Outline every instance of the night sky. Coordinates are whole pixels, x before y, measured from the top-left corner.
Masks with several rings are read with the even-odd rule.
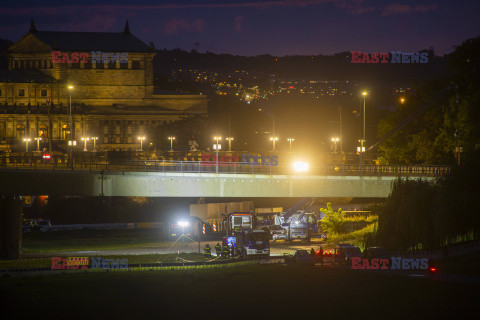
[[[78,31],[119,32],[123,30],[125,20],[129,20],[131,32],[147,43],[153,41],[158,49],[180,48],[190,50],[199,42],[199,52],[229,53],[243,55],[271,54],[275,55],[312,54],[330,54],[343,51],[358,50],[370,52],[395,51],[411,52],[434,47],[436,54],[448,53],[463,41],[480,34],[480,0],[447,1],[443,0],[400,0],[396,1],[362,0],[353,1],[339,0],[267,0],[261,1],[243,0],[209,1],[195,0],[191,1],[177,0],[165,1],[141,0],[135,1],[81,0],[77,1],[39,0],[21,1],[4,1],[0,10],[0,37],[16,41],[28,31],[30,18],[34,18],[38,30],[51,31]]]

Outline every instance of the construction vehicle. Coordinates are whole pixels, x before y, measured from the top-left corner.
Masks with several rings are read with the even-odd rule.
[[[269,245],[270,233],[266,230],[258,230],[254,229],[254,217],[252,212],[237,212],[235,213],[231,213],[226,216],[227,224],[227,228],[225,242],[229,246],[234,246],[236,253],[244,258],[269,257],[270,253],[270,243]]]
[[[304,198],[298,202],[288,210],[275,217],[275,224],[283,227],[287,232],[285,239],[287,241],[292,241],[296,239],[304,240],[310,243],[312,233],[318,232],[317,220],[314,213],[309,211],[315,200],[311,198]]]

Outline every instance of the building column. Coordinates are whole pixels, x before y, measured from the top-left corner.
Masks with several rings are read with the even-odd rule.
[[[17,259],[21,257],[22,237],[22,219],[23,211],[22,202],[19,196],[5,196],[1,195],[0,200],[0,259]]]

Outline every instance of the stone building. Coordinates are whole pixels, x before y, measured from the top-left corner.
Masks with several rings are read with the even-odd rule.
[[[76,140],[78,145],[82,137],[98,137],[96,149],[107,150],[136,150],[139,145],[138,136],[145,136],[155,128],[188,116],[207,114],[207,97],[203,95],[192,95],[175,92],[167,92],[153,86],[153,68],[154,48],[147,45],[130,33],[128,20],[122,33],[84,32],[62,32],[38,31],[32,20],[29,32],[8,49],[8,70],[0,70],[0,148],[7,150],[17,149],[24,144],[23,139],[41,137],[41,149],[64,149],[67,140]],[[164,137],[148,137],[150,141]]]

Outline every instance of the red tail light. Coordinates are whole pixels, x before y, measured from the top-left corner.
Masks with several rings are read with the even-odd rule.
[[[429,269],[430,273],[434,273],[437,272],[437,268],[433,266],[432,265]]]

